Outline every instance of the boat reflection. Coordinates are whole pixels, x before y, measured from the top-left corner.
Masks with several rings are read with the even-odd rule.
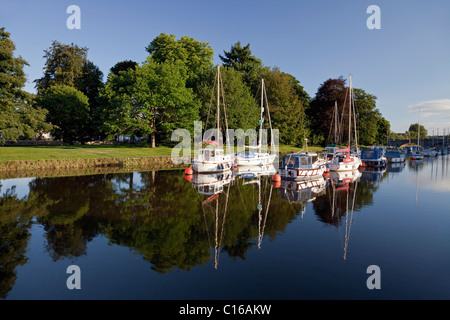
[[[361,180],[367,183],[368,184],[374,184],[378,183],[382,180],[383,176],[383,174],[387,171],[386,167],[381,167],[379,168],[366,168],[361,174]]]
[[[405,168],[406,164],[405,162],[399,162],[397,163],[389,163],[386,168],[388,172],[397,173],[401,172]]]
[[[199,194],[208,195],[214,195],[223,192],[225,186],[231,184],[235,179],[234,173],[231,171],[226,171],[228,172],[212,173],[208,174],[198,173],[191,175],[193,176],[188,176],[191,180],[192,184],[196,189]]]

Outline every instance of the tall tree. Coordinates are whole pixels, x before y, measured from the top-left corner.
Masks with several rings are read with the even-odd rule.
[[[82,76],[83,72],[84,63],[86,59],[88,49],[80,47],[74,44],[69,45],[63,44],[55,40],[47,50],[44,50],[44,57],[46,60],[44,68],[44,73],[43,77],[35,80],[36,86],[38,93],[47,88],[54,85],[58,85],[75,86],[76,80]]]
[[[234,44],[228,52],[224,50],[224,56],[219,55],[225,66],[231,67],[236,70],[244,73],[244,80],[247,85],[251,88],[252,92],[255,92],[259,84],[260,80],[259,74],[261,70],[262,66],[262,61],[258,58],[253,55],[250,49],[250,43],[243,47],[239,41]]]
[[[123,60],[125,61],[120,61],[116,63],[113,67],[110,68],[110,71],[112,74],[119,75],[120,70],[121,71],[126,71],[130,69],[135,69],[138,64],[137,62],[130,60]]]
[[[310,133],[307,127],[307,121],[305,113],[305,105],[301,97],[306,93],[299,95],[300,90],[298,81],[290,74],[282,72],[277,68],[267,69],[261,75],[265,79],[267,95],[272,123],[272,127],[279,130],[279,135],[280,143],[301,146],[304,144],[304,139],[308,137]]]
[[[378,119],[382,116],[376,108],[376,101],[377,97],[371,94],[366,93],[364,90],[355,88],[354,90],[354,100],[356,108],[357,125],[358,139],[359,144],[366,145],[371,145],[377,143],[378,127]]]
[[[47,131],[52,127],[45,122],[47,110],[33,107],[33,96],[29,93],[23,90],[26,80],[25,74],[23,68],[29,63],[21,57],[14,57],[15,46],[13,42],[10,38],[10,33],[6,32],[4,28],[0,28],[0,144],[4,144],[6,140],[16,141],[20,138],[32,138],[40,131]]]
[[[335,103],[337,103],[339,110],[339,114],[341,114],[346,102],[347,89],[345,85],[345,80],[342,76],[336,79],[328,79],[319,87],[306,112],[312,132],[312,140],[315,140],[314,143],[326,143],[329,134],[332,123]]]
[[[146,62],[135,70],[131,69],[119,73],[119,75],[110,74],[102,94],[109,102],[105,110],[109,116],[105,123],[107,132],[112,136],[120,134],[137,135],[150,135],[152,147],[156,146],[158,136],[159,141],[166,144],[170,143],[170,137],[173,130],[184,128],[193,132],[194,121],[198,119],[199,102],[195,97],[191,89],[186,87],[187,71],[184,64],[167,62],[158,63],[149,57]]]
[[[65,86],[52,86],[41,92],[37,99],[37,105],[50,111],[47,117],[48,121],[57,127],[52,130],[52,134],[58,139],[62,139],[67,143],[72,144],[76,141],[84,142],[86,139],[86,128],[89,124],[90,118],[89,116],[88,99],[83,93],[73,87]]]
[[[190,37],[184,36],[177,40],[175,35],[162,33],[146,47],[146,51],[150,54],[151,59],[155,62],[160,63],[166,62],[171,63],[183,63],[186,67],[187,73],[186,86],[195,90],[199,84],[203,82],[207,76],[213,65],[213,60],[212,62],[214,52],[208,43],[196,40]]]
[[[89,60],[85,60],[83,63],[83,67],[81,76],[75,80],[75,88],[82,92],[82,93],[88,97],[90,123],[86,126],[87,130],[86,135],[92,139],[98,138],[101,134],[100,129],[102,120],[101,115],[99,93],[100,89],[104,86],[103,81],[103,73],[93,62]]]
[[[386,144],[389,142],[389,138],[391,134],[390,129],[390,122],[383,117],[382,117],[381,113],[378,113],[377,126],[378,131],[377,129],[376,143],[382,145]]]
[[[222,67],[221,71],[224,94],[224,98],[226,105],[227,120],[229,129],[242,129],[244,130],[257,128],[258,125],[260,109],[255,98],[243,81],[244,73],[229,67]],[[208,81],[203,84],[199,89],[199,96],[202,102],[201,113],[201,118],[204,122],[207,130],[215,126],[214,121],[216,114],[216,95],[217,86],[215,78],[216,72],[211,71]]]
[[[413,123],[415,124],[411,124],[408,130],[412,142],[416,142],[419,135],[419,139],[423,139],[427,138],[428,134],[427,131],[423,125],[420,125],[420,132],[419,129],[419,124],[417,123]]]

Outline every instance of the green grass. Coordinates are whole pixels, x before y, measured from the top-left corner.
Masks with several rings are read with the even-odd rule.
[[[83,159],[104,158],[141,157],[164,156],[170,156],[173,148],[165,147],[150,148],[143,146],[121,145],[87,145],[81,146],[50,146],[0,147],[0,161],[15,160],[41,160],[64,159]]]
[[[172,148],[168,147],[162,147],[151,148],[147,146],[131,145],[78,145],[74,146],[46,146],[0,147],[0,161],[21,160],[41,160],[64,159],[83,159],[106,158],[141,157],[166,156],[171,156]],[[279,152],[283,153],[301,151],[302,148],[286,145],[279,145]],[[322,147],[309,146],[307,151],[319,151],[324,149]]]

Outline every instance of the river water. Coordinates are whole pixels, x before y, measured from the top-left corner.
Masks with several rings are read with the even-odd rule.
[[[235,299],[277,300],[326,299],[450,299],[450,177],[449,170],[450,156],[438,156],[420,161],[410,161],[378,171],[363,170],[346,176],[332,174],[307,183],[286,182],[272,183],[273,172],[241,169],[223,175],[185,176],[183,170],[149,171],[46,178],[35,177],[0,180],[0,299],[87,299],[212,300]],[[80,289],[69,289],[70,283],[78,284]],[[78,272],[72,272],[69,266],[78,266]]]

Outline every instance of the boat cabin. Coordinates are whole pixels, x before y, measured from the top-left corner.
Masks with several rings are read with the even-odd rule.
[[[224,150],[223,149],[205,148],[203,149],[199,149],[198,152],[199,159],[202,159],[202,161],[215,161],[218,159],[222,159],[224,154]]]
[[[284,156],[282,160],[282,164],[281,167],[283,168],[288,167],[286,168],[296,169],[300,168],[301,169],[309,169],[313,167],[313,163],[317,160],[317,155],[316,153],[313,153],[309,154],[292,154]]]

